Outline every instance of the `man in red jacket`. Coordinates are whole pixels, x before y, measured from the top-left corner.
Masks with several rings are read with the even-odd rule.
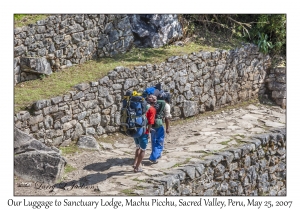
[[[146,113],[146,117],[148,121],[148,125],[145,134],[137,138],[134,138],[136,145],[135,160],[133,165],[134,171],[135,172],[142,172],[142,167],[141,169],[140,165],[144,157],[148,142],[149,134],[152,128],[152,124],[153,126],[155,122],[156,109],[154,107],[155,102],[156,104],[157,98],[155,95],[149,95],[147,98],[147,102],[151,105]]]

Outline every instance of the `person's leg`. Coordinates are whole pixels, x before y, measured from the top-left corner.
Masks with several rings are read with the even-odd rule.
[[[157,132],[153,131],[151,133],[151,144],[152,148],[151,149],[151,153],[149,159],[150,161],[155,162],[156,160],[157,159],[155,153],[156,155],[156,133]]]
[[[157,159],[161,157],[161,154],[163,150],[164,138],[164,127],[162,126],[158,128],[155,128],[155,133],[153,135],[152,152],[149,158],[150,161],[156,163],[157,163]]]
[[[140,148],[137,148],[135,152],[135,156],[133,166],[133,168],[135,168],[137,164],[139,153],[140,155]]]
[[[141,172],[142,171],[140,166],[143,159],[145,155],[145,151],[147,146],[148,140],[148,134],[143,135],[140,139],[140,142],[139,142],[140,147],[137,160],[135,170],[133,171],[137,172]]]
[[[140,166],[145,154],[145,150],[140,149],[140,151],[138,157],[137,163],[135,168],[134,171],[136,172],[140,172],[141,171],[141,167]]]
[[[158,128],[156,132],[157,132],[157,147],[156,145],[157,151],[157,159],[161,157],[162,156],[162,152],[164,148],[164,142],[165,134],[164,127],[162,126]]]
[[[139,138],[134,138],[134,139],[136,146],[135,156],[134,159],[133,168],[135,168],[138,160],[139,152],[140,154],[140,149]]]

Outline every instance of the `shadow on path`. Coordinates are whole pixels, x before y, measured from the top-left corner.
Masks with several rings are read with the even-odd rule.
[[[79,180],[74,180],[67,182],[63,182],[55,184],[56,189],[57,188],[66,189],[72,190],[70,189],[77,188],[89,188],[88,186],[94,185],[100,183],[104,181],[112,176],[122,176],[126,174],[131,173],[123,170],[106,173],[99,173],[109,169],[110,167],[117,166],[131,165],[134,159],[130,158],[112,158],[110,159],[109,159],[105,162],[95,163],[88,165],[83,168],[84,170],[93,171],[98,171],[98,173],[88,175],[80,178]],[[133,170],[132,173],[134,173]]]
[[[88,165],[83,168],[84,170],[93,171],[99,171],[101,172],[109,169],[110,167],[117,166],[131,165],[133,162],[133,158],[112,158],[108,159],[104,162],[95,163]]]

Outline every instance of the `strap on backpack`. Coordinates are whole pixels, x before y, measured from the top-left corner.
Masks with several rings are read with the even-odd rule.
[[[162,114],[164,111],[164,109],[166,104],[164,101],[160,103],[163,105],[160,107],[160,110],[158,114],[157,113],[157,118],[162,119],[163,118]]]

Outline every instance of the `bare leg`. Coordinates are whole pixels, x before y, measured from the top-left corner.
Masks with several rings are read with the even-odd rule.
[[[137,172],[142,161],[144,157],[145,153],[145,151],[144,150],[140,150],[140,152],[138,156],[138,158],[135,169],[134,171]]]
[[[138,161],[138,157],[140,153],[140,149],[136,149],[135,154],[134,162],[133,166],[135,169],[135,165],[136,166]]]

